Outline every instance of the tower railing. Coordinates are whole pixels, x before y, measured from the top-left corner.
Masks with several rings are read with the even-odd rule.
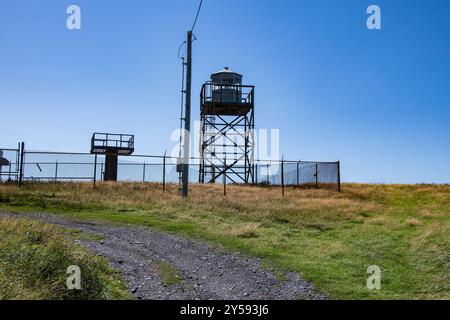
[[[209,103],[213,102],[219,104],[231,104],[235,103],[240,104],[254,104],[254,86],[248,85],[242,85],[220,84],[213,82],[205,82],[202,87],[200,96],[201,100],[201,103]],[[232,99],[230,99],[230,94],[232,94]]]
[[[108,149],[125,150],[134,151],[134,135],[124,134],[99,133],[94,133],[91,139],[91,153],[105,153]]]

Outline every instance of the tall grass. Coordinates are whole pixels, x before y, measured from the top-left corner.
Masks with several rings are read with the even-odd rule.
[[[1,218],[0,223],[0,299],[69,299],[103,299],[126,298],[127,294],[116,273],[109,268],[106,261],[94,256],[68,240],[61,231],[52,226],[20,219]],[[70,265],[76,265],[81,268],[82,290],[68,290],[66,280],[69,275],[65,272]]]

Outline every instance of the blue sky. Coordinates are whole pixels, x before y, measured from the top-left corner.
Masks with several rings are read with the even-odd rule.
[[[227,65],[243,74],[245,83],[256,85],[256,128],[280,128],[281,150],[286,159],[341,160],[344,181],[392,183],[450,182],[450,1],[362,0],[269,0],[206,0],[195,31],[193,82],[193,119],[199,119],[198,97],[201,85],[211,73]],[[137,153],[160,154],[174,146],[169,137],[178,126],[180,90],[180,67],[176,52],[192,22],[199,2],[192,0],[141,1],[109,0],[62,0],[30,1],[19,0],[0,2],[0,105],[1,111],[0,146],[13,147],[19,141],[25,141],[29,149],[68,151],[88,151],[90,135],[95,131],[132,133],[136,135]],[[72,32],[66,28],[66,8],[71,4],[80,5],[82,12],[82,30]],[[366,28],[366,10],[369,4],[378,4],[382,11],[382,30],[371,31]]]

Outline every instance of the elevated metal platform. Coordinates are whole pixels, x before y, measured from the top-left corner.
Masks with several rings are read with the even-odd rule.
[[[108,154],[127,155],[131,155],[134,151],[134,135],[124,134],[98,133],[94,133],[91,140],[91,154]]]
[[[94,133],[91,139],[91,153],[97,155],[105,155],[105,164],[104,181],[117,181],[118,161],[118,156],[130,156],[134,151],[134,135],[124,134],[98,133]]]

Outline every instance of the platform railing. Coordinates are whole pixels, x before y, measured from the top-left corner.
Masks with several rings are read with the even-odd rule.
[[[98,133],[94,133],[91,140],[91,150],[94,150],[96,148],[106,148],[108,147],[117,148],[134,149],[134,135],[124,134]]]
[[[202,104],[207,102],[224,103],[230,103],[230,100],[235,103],[253,104],[254,100],[254,86],[248,85],[241,85],[219,84],[212,82],[205,82],[202,87],[200,98]],[[231,92],[234,96],[233,99],[229,99]]]

